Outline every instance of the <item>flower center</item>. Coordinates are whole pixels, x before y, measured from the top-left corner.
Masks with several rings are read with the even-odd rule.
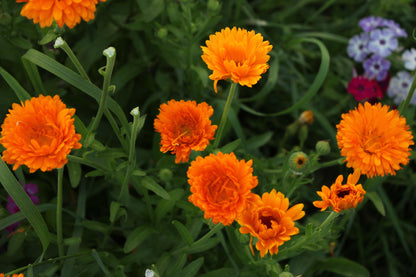
[[[386,43],[386,42],[383,38],[381,41],[380,39],[380,44],[383,45],[387,44]]]
[[[216,203],[227,202],[231,199],[235,197],[234,194],[236,190],[236,186],[234,182],[227,176],[218,176],[215,180],[211,182],[207,188],[208,192],[211,197],[212,201]]]
[[[45,126],[41,126],[38,128],[33,128],[30,133],[28,131],[29,136],[28,137],[29,141],[35,140],[39,145],[40,147],[44,146],[48,146],[51,145],[52,141],[57,138],[56,132],[55,131],[56,127],[53,125],[47,125]]]
[[[350,190],[348,189],[344,190],[341,190],[336,193],[337,197],[339,198],[343,198],[348,195],[350,194]]]
[[[380,138],[381,140],[381,135],[377,134],[370,134],[366,136],[365,135],[363,149],[366,153],[370,154],[374,154],[380,151],[381,149],[381,145]]]
[[[272,225],[272,221],[276,221],[276,219],[272,216],[261,216],[260,219],[261,223],[267,227],[269,229],[270,229]]]

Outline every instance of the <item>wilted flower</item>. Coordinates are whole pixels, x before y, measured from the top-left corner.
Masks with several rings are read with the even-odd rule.
[[[61,29],[66,24],[69,28],[73,28],[76,24],[80,23],[81,19],[85,21],[89,21],[95,18],[96,5],[99,1],[103,2],[106,0],[16,0],[16,2],[27,2],[21,11],[21,15],[33,20],[34,23],[39,23],[41,28],[51,26],[53,21],[55,21]]]
[[[414,144],[412,134],[405,118],[401,116],[397,110],[389,111],[389,106],[378,104],[372,105],[366,101],[363,106],[360,102],[358,108],[342,115],[342,119],[337,126],[337,133],[336,137],[342,156],[346,157],[347,166],[359,170],[368,177],[381,176],[388,174],[396,175],[395,171],[400,169],[401,165],[405,165],[409,162],[410,150],[410,145]]]
[[[260,251],[260,256],[264,257],[269,251],[271,255],[278,253],[278,247],[291,239],[291,236],[298,234],[300,230],[295,225],[295,221],[303,217],[305,213],[303,210],[304,205],[300,203],[289,208],[289,199],[284,196],[281,192],[277,192],[274,188],[270,193],[264,193],[261,198],[257,195],[252,199],[248,209],[247,209],[238,217],[237,221],[241,226],[239,230],[243,235],[248,233],[252,236],[257,238],[256,249]]]
[[[214,224],[221,223],[224,225],[230,225],[236,218],[246,207],[248,200],[252,197],[251,189],[257,186],[258,182],[257,177],[252,175],[252,159],[247,162],[238,160],[234,153],[226,154],[218,152],[217,155],[211,154],[203,158],[199,156],[191,164],[187,172],[188,180],[192,194],[189,197],[189,201],[204,211],[204,217],[209,220],[211,217]]]
[[[298,121],[302,124],[306,124],[310,125],[312,124],[314,120],[314,116],[312,111],[308,110],[302,112],[298,119]]]
[[[394,99],[395,100],[393,100],[395,104],[399,104],[406,99],[411,87],[414,78],[409,72],[405,71],[401,71],[397,73],[397,75],[391,78],[387,92],[388,96]],[[416,105],[416,94],[413,94],[411,101],[412,104]]]
[[[316,192],[322,199],[322,201],[314,201],[313,204],[315,207],[320,208],[322,212],[331,206],[332,210],[338,213],[344,210],[352,208],[356,208],[357,205],[363,201],[365,192],[361,184],[356,185],[360,177],[360,171],[356,170],[354,173],[349,175],[346,184],[342,184],[343,176],[341,175],[338,176],[334,184],[329,188],[326,186],[322,186],[321,191]]]
[[[210,35],[209,40],[206,41],[206,46],[201,46],[203,53],[201,57],[207,65],[209,69],[214,72],[208,77],[214,81],[214,89],[217,93],[217,81],[222,80],[231,79],[234,83],[238,83],[243,86],[251,87],[258,82],[262,74],[266,72],[269,67],[267,63],[270,58],[268,54],[272,49],[272,45],[267,41],[263,41],[262,35],[253,31],[248,31],[244,29],[234,27],[231,29],[227,27],[220,32],[216,32],[214,35]]]
[[[161,151],[165,153],[169,151],[176,155],[175,163],[187,162],[190,154],[192,150],[197,151],[203,151],[214,137],[217,126],[211,124],[210,118],[214,112],[211,106],[204,102],[198,104],[194,101],[182,101],[171,100],[166,104],[160,106],[160,113],[154,121],[155,130],[161,134]]]
[[[75,133],[74,120],[72,117],[75,112],[75,108],[68,109],[57,95],[53,97],[40,95],[39,97],[34,97],[19,104],[13,104],[1,127],[2,128],[0,142],[6,149],[3,153],[3,160],[10,164],[14,164],[13,171],[22,165],[26,165],[32,173],[39,169],[42,171],[49,171],[56,168],[60,168],[67,163],[67,156],[72,149],[79,149],[82,145],[78,142],[81,138],[80,134]]]

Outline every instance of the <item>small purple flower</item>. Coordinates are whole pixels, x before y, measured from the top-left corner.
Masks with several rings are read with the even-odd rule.
[[[393,31],[389,29],[376,29],[370,32],[370,40],[368,44],[368,49],[375,54],[377,54],[383,57],[386,57],[390,55],[393,50],[397,49],[398,45],[398,41],[396,37],[394,35]]]
[[[367,44],[369,40],[369,37],[367,33],[361,33],[360,35],[356,35],[351,38],[348,45],[347,50],[348,55],[356,61],[359,62],[363,61],[368,54],[370,53],[368,49],[367,48]]]
[[[383,18],[379,17],[371,16],[364,18],[359,21],[359,25],[363,30],[365,32],[369,32],[378,27],[382,26],[383,22]]]
[[[365,71],[365,75],[369,77],[369,79],[373,79],[374,77],[377,81],[381,81],[384,80],[390,67],[391,63],[380,55],[374,54],[368,59],[364,60],[363,64]]]
[[[399,24],[392,20],[387,19],[383,19],[382,26],[388,27],[393,32],[396,37],[407,37],[407,34],[405,30],[401,28]]]
[[[24,187],[25,192],[26,192],[34,204],[37,205],[39,204],[39,199],[36,195],[38,191],[38,188],[36,184],[32,183],[27,183]],[[16,204],[9,194],[8,196],[8,202],[6,206],[7,210],[12,214],[14,214],[20,211],[19,207]],[[10,225],[5,228],[11,233],[20,225],[20,221]]]
[[[406,99],[407,96],[414,78],[409,72],[405,71],[401,71],[397,73],[397,75],[392,78],[391,78],[389,86],[387,92],[388,96],[392,98],[395,104],[399,104]],[[411,100],[412,104],[416,105],[416,94],[414,94]]]
[[[404,67],[409,70],[413,70],[416,69],[416,49],[413,48],[409,50],[405,50],[402,55],[402,58],[404,62]]]

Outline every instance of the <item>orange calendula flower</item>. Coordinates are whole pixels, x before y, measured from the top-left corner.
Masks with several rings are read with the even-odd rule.
[[[264,257],[269,251],[271,255],[278,253],[278,247],[291,238],[291,236],[298,234],[300,230],[295,225],[295,221],[303,217],[305,213],[303,210],[304,204],[297,204],[289,208],[289,199],[284,196],[281,192],[277,192],[274,188],[270,193],[264,193],[261,198],[257,194],[257,198],[251,201],[250,208],[245,210],[237,219],[238,222],[241,226],[239,230],[243,235],[248,233],[252,236],[257,238],[256,249],[260,251],[260,256]]]
[[[363,201],[365,192],[361,184],[356,185],[360,177],[360,170],[355,170],[353,174],[349,174],[346,184],[342,184],[343,176],[341,175],[338,176],[334,184],[329,188],[326,186],[322,186],[322,191],[318,191],[317,193],[322,199],[322,201],[314,201],[313,204],[315,207],[320,208],[322,212],[331,206],[332,210],[338,213],[343,210],[346,210],[352,208],[356,208],[357,205]]]
[[[67,156],[72,149],[79,149],[82,145],[78,142],[81,138],[80,134],[75,133],[74,120],[72,117],[75,112],[75,108],[68,109],[57,95],[53,97],[40,95],[39,97],[34,97],[19,104],[14,103],[9,111],[1,127],[1,135],[0,142],[6,149],[3,153],[2,159],[9,164],[14,164],[13,171],[22,165],[26,165],[32,173],[39,169],[42,171],[49,171],[56,168],[60,168],[67,163]]]
[[[53,19],[61,28],[65,25],[72,29],[76,24],[80,23],[81,19],[85,21],[89,21],[95,18],[96,5],[99,1],[103,2],[106,0],[16,0],[16,2],[27,2],[21,11],[21,15],[33,20],[34,23],[39,23],[41,28],[47,27],[52,25]]]
[[[342,115],[342,120],[337,126],[337,134],[336,136],[342,156],[346,157],[347,166],[356,169],[360,169],[361,173],[371,177],[388,174],[395,175],[395,171],[400,169],[401,165],[406,165],[409,161],[410,150],[409,146],[414,144],[413,137],[405,118],[401,116],[397,110],[389,111],[389,107],[381,104],[372,105],[367,102],[363,106],[360,102],[358,108]]]
[[[189,201],[204,211],[204,217],[209,220],[211,217],[214,224],[221,223],[229,226],[246,207],[248,200],[252,197],[251,189],[257,186],[258,182],[257,177],[252,175],[252,159],[247,162],[243,160],[239,161],[236,157],[234,153],[226,154],[219,152],[216,155],[212,154],[203,158],[199,156],[191,164],[187,172],[188,180],[192,194],[189,197]]]
[[[25,276],[21,273],[19,274],[13,274],[12,276],[8,275],[6,276],[9,277],[23,277]],[[0,277],[5,277],[4,273],[0,273]]]
[[[206,41],[206,46],[201,46],[203,52],[202,59],[207,65],[209,69],[214,72],[208,77],[214,81],[214,89],[217,93],[217,81],[222,80],[231,79],[234,83],[238,83],[243,86],[251,87],[258,82],[262,74],[266,72],[269,67],[267,63],[270,58],[268,54],[272,49],[272,45],[269,44],[269,41],[263,41],[262,35],[253,31],[248,31],[244,29],[234,27],[231,29],[227,27],[220,32],[216,32],[214,35],[210,35],[209,40]]]
[[[192,150],[201,151],[205,149],[214,136],[217,126],[211,124],[210,118],[213,114],[213,108],[205,102],[198,104],[194,101],[182,101],[171,100],[166,104],[160,106],[160,113],[154,121],[155,130],[161,134],[161,151],[165,153],[169,151],[176,155],[175,163],[187,162],[190,154]]]

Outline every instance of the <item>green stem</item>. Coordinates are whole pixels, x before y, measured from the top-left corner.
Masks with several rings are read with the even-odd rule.
[[[65,52],[72,62],[78,71],[81,76],[82,77],[87,80],[90,81],[90,80],[88,76],[83,67],[75,55],[72,50],[66,42],[60,37],[58,37],[55,42],[54,48],[61,48]]]
[[[408,94],[404,102],[403,101],[399,108],[399,113],[402,115],[404,115],[414,94],[414,92],[416,88],[416,73],[415,71],[415,75],[412,83]]]
[[[57,240],[59,258],[60,257],[64,256],[63,243],[62,219],[63,189],[63,177],[64,167],[63,167],[59,169],[58,170],[58,174],[57,195],[57,199],[56,220]]]
[[[320,226],[319,226],[321,230],[325,229],[327,226],[328,225],[333,222],[333,221],[337,216],[338,218],[339,213],[337,213],[333,211],[332,211],[324,221],[322,222]]]
[[[213,145],[213,148],[217,148],[219,144],[222,137],[223,132],[225,127],[226,122],[227,124],[228,111],[235,93],[237,85],[237,83],[232,82],[227,100],[224,108],[219,127],[218,128]]]
[[[97,128],[101,120],[103,114],[106,108],[106,103],[108,98],[111,79],[112,74],[115,63],[116,53],[115,54],[115,49],[112,47],[110,47],[103,51],[104,55],[107,57],[107,61],[106,66],[104,71],[104,79],[101,98],[100,97],[99,107],[96,115],[89,129],[89,133],[90,133],[94,132]]]

